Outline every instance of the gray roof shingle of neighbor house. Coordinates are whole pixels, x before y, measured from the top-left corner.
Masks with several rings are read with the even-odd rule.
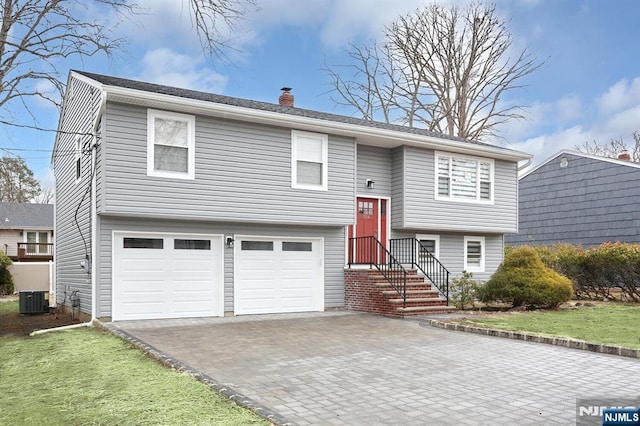
[[[566,243],[577,244],[587,247],[607,242],[623,242],[640,243],[640,164],[625,160],[602,157],[578,152],[565,150],[555,154],[519,178],[519,233],[505,235],[505,243],[513,245],[529,244],[534,245],[549,245],[557,243]]]
[[[334,122],[381,129],[449,140],[498,149],[513,153],[522,154],[518,151],[490,144],[443,134],[423,129],[363,119],[341,115],[265,102],[227,96],[139,81],[75,70],[71,71],[89,78],[107,86],[112,86],[161,94],[233,106],[286,114],[290,115]]]
[[[43,229],[41,230],[53,229],[54,225],[54,206],[50,204],[16,203],[4,202],[0,202],[0,229]]]

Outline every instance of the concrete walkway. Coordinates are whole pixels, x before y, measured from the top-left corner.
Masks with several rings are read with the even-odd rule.
[[[138,338],[279,414],[293,423],[301,425],[328,425],[519,424],[576,424],[576,400],[591,398],[640,398],[640,360],[546,345],[419,326],[419,321],[393,319],[365,314],[342,312],[328,312],[316,314],[269,315],[228,318],[121,322],[107,324]]]

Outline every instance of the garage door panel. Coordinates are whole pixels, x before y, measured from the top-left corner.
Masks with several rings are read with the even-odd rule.
[[[139,238],[121,233],[114,233],[113,294],[112,315],[114,320],[223,316],[223,291],[222,236],[211,236],[183,237],[178,234],[149,234]],[[158,240],[162,240],[163,249],[150,249],[126,248],[122,241],[129,237],[129,245],[148,239],[154,241],[155,246],[159,246]],[[208,249],[175,249],[174,247],[208,247]]]
[[[249,245],[240,240],[240,249],[236,249],[235,276],[235,314],[249,314],[315,311],[322,310],[323,304],[322,241],[318,239],[300,240],[285,238],[270,239],[272,250],[245,250],[241,248]],[[258,237],[246,237],[252,242],[252,246],[259,247]]]

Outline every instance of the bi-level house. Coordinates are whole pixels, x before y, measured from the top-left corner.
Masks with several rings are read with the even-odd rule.
[[[69,305],[72,293],[78,296],[81,311],[94,318],[118,320],[315,311],[352,306],[354,275],[358,267],[380,271],[393,284],[392,291],[407,299],[401,283],[417,267],[424,274],[456,276],[466,269],[480,279],[487,279],[503,259],[503,234],[517,231],[517,162],[531,158],[528,154],[430,132],[294,107],[292,94],[285,90],[277,105],[77,71],[70,72],[53,155],[56,184],[57,303]]]

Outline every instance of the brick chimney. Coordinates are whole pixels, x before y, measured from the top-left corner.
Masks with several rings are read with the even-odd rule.
[[[279,101],[279,105],[283,106],[292,107],[294,106],[294,96],[289,92],[293,89],[288,87],[283,87],[281,90],[283,91],[278,100]]]
[[[629,153],[626,151],[624,151],[620,153],[617,158],[620,160],[629,161],[631,161],[631,157]]]

